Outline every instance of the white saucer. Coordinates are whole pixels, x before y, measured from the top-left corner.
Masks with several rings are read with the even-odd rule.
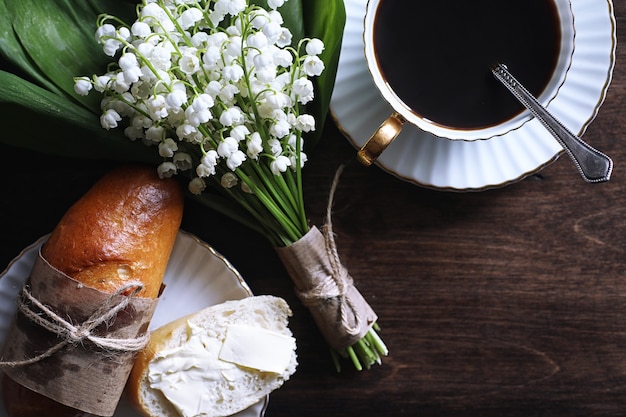
[[[191,234],[179,231],[163,281],[165,286],[149,328],[154,329],[175,319],[213,305],[229,300],[234,300],[252,296],[252,292],[237,270],[220,254],[209,245]],[[0,275],[0,348],[4,343],[7,333],[17,307],[16,302],[18,294],[29,275],[40,247],[47,239],[47,234],[21,252]],[[237,413],[232,417],[263,417],[270,397],[266,397],[247,409]],[[123,396],[113,417],[140,417]],[[2,399],[0,396],[0,417],[7,417]]]
[[[402,132],[379,158],[376,164],[396,177],[424,187],[457,191],[476,191],[507,185],[536,172],[555,160],[564,151],[537,120],[531,120],[520,128],[505,135],[477,141],[463,141],[438,138],[422,131],[411,125],[405,127]],[[593,120],[605,98],[612,76],[615,61],[616,29],[612,0],[575,0],[572,5],[576,31],[575,48],[569,73],[557,96],[547,107],[570,130],[582,135]],[[331,113],[341,131],[356,148],[360,148],[375,130],[392,112],[391,107],[384,101],[376,88],[368,71],[364,56],[363,33],[363,21],[367,0],[345,0],[346,24],[334,91],[330,103]]]

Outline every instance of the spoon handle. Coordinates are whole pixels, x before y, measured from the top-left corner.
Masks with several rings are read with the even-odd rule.
[[[613,166],[613,161],[606,155],[590,146],[569,130],[539,103],[535,97],[520,83],[512,76],[505,65],[497,64],[492,67],[492,71],[495,77],[507,87],[519,101],[526,108],[533,114],[565,149],[574,162],[583,178],[589,182],[601,182],[609,180]]]

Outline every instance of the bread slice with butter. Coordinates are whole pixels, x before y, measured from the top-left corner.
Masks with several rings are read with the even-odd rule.
[[[297,364],[296,343],[288,326],[288,320],[292,313],[286,301],[278,297],[267,295],[260,295],[226,302],[205,309],[162,326],[151,333],[149,345],[138,355],[127,386],[128,396],[139,412],[148,417],[229,416],[249,407],[283,384],[295,372]]]

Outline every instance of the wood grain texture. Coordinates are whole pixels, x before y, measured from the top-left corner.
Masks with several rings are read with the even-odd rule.
[[[329,118],[321,145],[310,153],[305,175],[307,208],[313,224],[322,225],[331,181],[339,164],[347,163],[335,197],[333,220],[339,252],[360,290],[377,313],[390,354],[382,365],[365,372],[353,372],[346,363],[344,372],[336,375],[327,349],[306,309],[300,305],[281,263],[265,239],[226,218],[188,202],[182,227],[200,236],[228,258],[243,275],[255,293],[283,296],[295,311],[290,325],[298,341],[299,371],[271,397],[266,416],[435,416],[439,417],[622,416],[626,414],[626,173],[626,46],[618,42],[615,74],[604,105],[583,138],[615,160],[613,178],[606,184],[585,184],[565,155],[537,174],[504,188],[476,193],[445,192],[421,188],[394,178],[376,167],[365,168],[353,161],[356,153]],[[25,246],[51,230],[67,207],[110,167],[105,162],[63,161],[3,148],[3,176],[0,181],[1,265],[5,265]],[[626,38],[626,2],[615,1],[618,39]]]

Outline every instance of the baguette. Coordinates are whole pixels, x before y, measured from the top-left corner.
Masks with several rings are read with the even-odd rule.
[[[42,257],[53,267],[88,287],[107,293],[112,293],[128,281],[139,281],[145,286],[136,296],[144,298],[154,298],[158,296],[169,257],[173,247],[182,217],[183,205],[183,192],[174,180],[160,180],[152,167],[124,166],[109,172],[66,212],[52,232],[41,251]],[[62,416],[87,416],[92,415],[62,404],[27,388],[5,375],[2,382],[2,393],[9,417],[19,416],[24,417],[49,415]]]
[[[147,298],[157,298],[169,258],[182,219],[183,197],[182,190],[174,180],[161,180],[152,167],[125,166],[108,173],[65,213],[42,249],[42,255],[51,265],[83,284],[105,292],[112,292],[127,281],[138,280],[144,284],[144,290],[137,295]]]
[[[229,301],[209,307],[198,312],[181,318],[152,331],[148,345],[137,357],[126,388],[128,399],[142,415],[149,417],[173,417],[202,415],[208,417],[229,416],[245,409],[258,402],[271,392],[281,386],[296,371],[297,361],[295,341],[288,327],[288,319],[292,313],[288,305],[282,298],[265,295]],[[238,364],[218,359],[232,339],[236,329],[252,329],[262,329],[281,339],[279,343],[270,343],[273,353],[280,355],[278,368],[268,371]],[[255,351],[263,350],[263,342],[237,347]],[[196,362],[198,345],[204,358]],[[182,376],[181,368],[189,370]],[[198,366],[194,371],[192,363]]]

